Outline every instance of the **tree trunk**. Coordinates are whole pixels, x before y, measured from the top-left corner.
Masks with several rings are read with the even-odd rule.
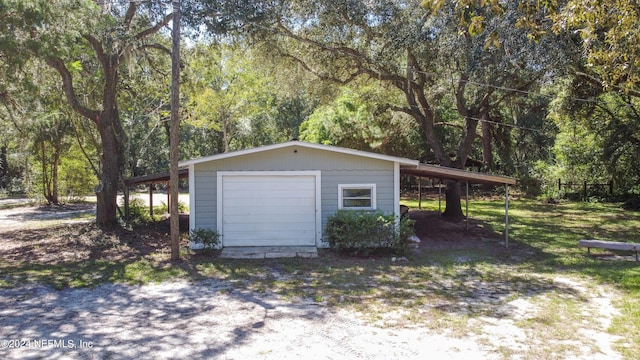
[[[51,205],[51,192],[50,183],[48,175],[47,163],[46,158],[46,152],[45,143],[43,140],[40,144],[42,169],[42,185],[43,195],[48,205]]]
[[[493,168],[492,142],[491,124],[485,121],[481,122],[482,134],[483,158],[483,172],[490,172]]]
[[[123,131],[119,118],[117,109],[110,109],[102,112],[98,122],[98,128],[102,144],[100,185],[96,192],[97,200],[96,222],[100,225],[107,226],[117,224],[117,197],[121,173],[124,162]]]
[[[175,261],[179,260],[179,225],[178,196],[179,174],[178,164],[179,160],[179,108],[180,68],[180,0],[173,0],[173,7],[174,17],[173,21],[172,42],[172,56],[171,60],[172,68],[171,97],[171,121],[170,144],[170,225],[171,249],[171,260]]]
[[[52,171],[51,180],[52,184],[51,201],[54,204],[59,204],[59,197],[58,193],[59,187],[58,175],[59,165],[61,154],[59,147],[54,150],[54,155],[52,167]]]
[[[0,188],[2,189],[6,189],[7,187],[8,177],[8,173],[7,150],[7,146],[4,146],[0,147]]]
[[[493,169],[494,165],[492,142],[493,139],[492,134],[492,128],[490,123],[486,121],[482,121],[481,124],[482,137],[481,138],[483,150],[483,167],[482,171],[486,173],[490,173]],[[494,186],[490,184],[484,184],[482,188],[486,191],[490,191]],[[488,114],[483,115],[483,119],[488,120]]]
[[[448,181],[446,185],[445,197],[446,199],[445,203],[446,205],[445,210],[442,215],[443,217],[454,220],[460,220],[464,219],[464,215],[462,211],[461,204],[461,188],[460,183],[453,181]]]

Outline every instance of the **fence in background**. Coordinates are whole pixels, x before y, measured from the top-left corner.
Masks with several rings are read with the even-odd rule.
[[[614,182],[615,181],[611,180],[607,183],[589,183],[586,181],[576,183],[572,182],[563,183],[562,179],[558,179],[558,191],[563,191],[563,189],[565,193],[579,193],[583,199],[587,199],[590,194],[596,194],[600,195],[604,194],[613,195],[614,187]]]

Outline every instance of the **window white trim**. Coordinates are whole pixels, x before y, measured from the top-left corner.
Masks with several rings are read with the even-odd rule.
[[[338,184],[338,209],[355,210],[373,210],[377,209],[376,198],[376,184]],[[344,201],[343,190],[346,189],[366,189],[371,190],[371,207],[348,207],[344,206]],[[367,196],[366,199],[370,199]],[[347,199],[353,199],[352,197]]]

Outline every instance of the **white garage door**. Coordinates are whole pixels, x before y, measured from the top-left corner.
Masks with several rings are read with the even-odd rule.
[[[314,246],[316,234],[316,175],[223,175],[219,183],[222,187],[222,222],[223,246],[227,247],[236,246]]]

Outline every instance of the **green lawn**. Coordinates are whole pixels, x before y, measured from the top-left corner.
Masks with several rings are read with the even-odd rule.
[[[407,261],[391,261],[391,256],[352,258],[323,251],[318,259],[238,260],[220,259],[215,256],[183,256],[184,261],[177,265],[168,264],[166,250],[128,257],[118,260],[96,258],[80,259],[85,248],[77,248],[79,260],[53,263],[29,259],[0,263],[0,286],[14,286],[29,281],[49,283],[57,288],[97,285],[106,282],[141,283],[179,278],[197,280],[211,278],[228,281],[236,287],[261,292],[273,292],[290,299],[301,297],[336,308],[343,307],[359,311],[371,321],[382,326],[423,326],[458,337],[481,331],[477,326],[487,317],[500,319],[513,300],[523,299],[540,309],[533,318],[514,318],[514,325],[527,331],[528,341],[538,345],[526,354],[506,347],[499,349],[506,359],[518,354],[527,358],[557,358],[570,355],[586,347],[598,351],[597,346],[580,339],[579,328],[594,326],[598,320],[594,306],[570,286],[558,281],[557,277],[578,281],[588,291],[600,291],[603,285],[614,292],[606,294],[618,311],[607,330],[610,334],[623,336],[615,348],[627,359],[637,358],[635,344],[640,343],[640,266],[630,253],[619,253],[617,257],[588,257],[585,249],[577,247],[578,240],[585,238],[639,242],[640,213],[625,211],[617,204],[579,203],[543,204],[536,200],[513,199],[510,204],[510,247],[506,250],[503,243],[504,217],[504,200],[472,199],[469,211],[473,223],[488,230],[494,236],[475,238],[461,245],[442,246],[413,254]],[[126,240],[120,231],[106,237],[95,231],[75,234],[67,228],[64,236],[104,250],[129,249],[131,243],[144,238],[145,233],[126,233]],[[422,209],[437,210],[438,201],[426,200]],[[416,202],[402,201],[414,207]]]

